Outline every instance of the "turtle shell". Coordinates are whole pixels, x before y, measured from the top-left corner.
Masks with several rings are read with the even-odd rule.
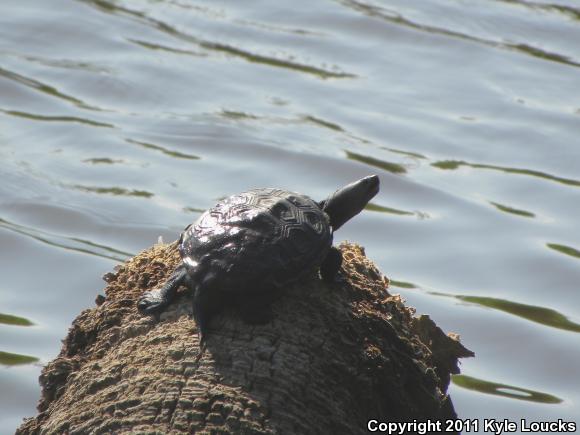
[[[203,213],[195,223],[186,228],[182,234],[179,247],[182,259],[195,282],[204,287],[226,292],[262,291],[283,286],[296,281],[309,272],[319,267],[325,258],[332,243],[332,234],[328,216],[317,203],[307,196],[283,190],[267,188],[252,190],[228,197]]]

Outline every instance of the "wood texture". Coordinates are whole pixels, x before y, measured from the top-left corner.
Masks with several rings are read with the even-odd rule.
[[[446,394],[450,373],[458,372],[457,358],[472,355],[453,335],[447,336],[427,317],[414,318],[412,309],[405,307],[399,296],[388,294],[388,282],[356,244],[342,244],[344,283],[328,286],[315,274],[287,291],[274,303],[270,322],[258,326],[245,324],[232,309],[215,317],[211,324],[205,353],[199,358],[196,325],[189,315],[191,299],[185,291],[158,319],[137,313],[135,303],[141,293],[162,284],[179,262],[176,244],[154,246],[133,258],[104,277],[108,284],[96,307],[84,311],[74,320],[59,356],[45,367],[40,378],[42,389],[38,415],[25,421],[17,434],[122,434],[129,433],[162,434],[200,433],[306,434],[313,433],[364,434],[369,418],[384,421],[404,421],[451,418],[455,416],[451,400]]]

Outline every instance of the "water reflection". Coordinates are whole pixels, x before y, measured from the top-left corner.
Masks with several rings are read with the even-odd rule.
[[[15,82],[41,92],[52,97],[56,97],[67,102],[72,103],[76,106],[84,109],[96,111],[101,111],[101,109],[95,106],[88,105],[81,100],[72,96],[63,93],[54,87],[45,84],[35,79],[30,78],[12,71],[10,71],[0,67],[0,77],[3,77]]]
[[[564,245],[552,243],[547,243],[546,246],[553,250],[573,257],[580,258],[580,251],[577,250],[571,247]]]
[[[86,192],[109,195],[138,197],[149,198],[153,197],[154,193],[142,190],[138,190],[134,189],[130,190],[125,188],[117,187],[102,187],[94,186],[74,185],[70,187]]]
[[[519,209],[493,202],[490,201],[490,204],[497,208],[499,210],[507,213],[525,217],[531,217],[531,218],[535,217],[535,214],[531,212]]]
[[[0,324],[4,324],[18,326],[31,326],[35,324],[29,320],[25,318],[8,314],[0,313]]]
[[[334,78],[356,78],[356,74],[342,72],[338,71],[338,67],[335,67],[337,71],[326,70],[322,68],[294,62],[287,60],[270,57],[264,55],[260,55],[225,44],[206,41],[198,41],[199,45],[204,48],[215,51],[219,51],[234,56],[239,57],[249,62],[263,64],[275,67],[283,68],[303,73],[311,74],[323,79]]]
[[[549,12],[555,12],[560,13],[568,17],[576,20],[580,20],[580,10],[571,6],[554,4],[544,3],[533,3],[529,1],[517,0],[495,0],[502,3],[515,4],[527,8],[534,10]]]
[[[188,154],[168,149],[159,145],[156,145],[151,143],[139,141],[133,139],[127,138],[125,141],[132,144],[138,145],[144,148],[159,151],[168,156],[182,159],[199,160],[200,158],[199,156],[192,154]]]
[[[348,159],[360,162],[371,166],[376,167],[395,174],[402,174],[407,172],[405,167],[399,164],[383,160],[378,159],[370,156],[360,154],[345,150],[346,155]]]
[[[415,22],[406,18],[398,12],[377,5],[373,5],[359,1],[353,0],[338,0],[343,5],[368,16],[380,19],[390,23],[403,26],[423,32],[437,35],[441,35],[464,40],[496,48],[515,51],[535,57],[576,67],[580,67],[580,64],[570,57],[538,48],[524,43],[511,43],[486,39],[472,35],[453,30]]]
[[[319,118],[311,115],[307,115],[303,117],[304,121],[310,122],[318,126],[324,127],[334,131],[341,132],[345,132],[343,128],[336,124]]]
[[[88,158],[90,159],[85,159],[82,161],[86,163],[97,164],[111,164],[124,163],[124,160],[117,159],[117,160],[112,159],[108,158]]]
[[[283,59],[259,54],[227,44],[204,40],[178,30],[174,27],[162,21],[152,18],[142,12],[119,6],[118,4],[103,0],[80,0],[108,13],[123,15],[136,19],[164,33],[193,44],[209,51],[223,53],[233,57],[240,58],[249,62],[275,67],[297,72],[309,74],[323,79],[336,78],[357,78],[355,74],[343,72],[335,65],[332,70],[296,62],[289,58]]]
[[[171,53],[175,54],[196,56],[197,57],[203,57],[207,56],[205,53],[195,52],[191,50],[181,49],[176,48],[162,45],[158,43],[153,43],[140,40],[136,39],[128,38],[128,41],[132,42],[144,48],[152,50],[157,50]]]
[[[205,212],[205,209],[198,208],[187,206],[188,207],[184,207],[181,209],[185,212],[192,213],[201,213]]]
[[[365,207],[365,210],[397,215],[410,216],[415,216],[419,219],[427,219],[431,217],[427,212],[417,211],[412,212],[388,207],[372,203],[368,203]]]
[[[567,56],[562,55],[557,53],[551,52],[526,44],[503,44],[505,47],[524,53],[528,54],[535,57],[550,61],[557,62],[573,66],[579,67],[580,63],[574,61]]]
[[[31,364],[39,361],[39,358],[33,356],[25,355],[18,354],[0,351],[0,365],[13,366]]]
[[[452,375],[452,382],[457,386],[482,393],[495,395],[520,400],[549,404],[558,404],[563,402],[563,400],[553,395],[545,393],[509,385],[492,382],[464,375]]]
[[[12,56],[34,63],[53,68],[60,68],[64,69],[86,71],[96,73],[102,73],[109,74],[113,72],[109,69],[95,63],[83,61],[79,61],[67,59],[57,59],[42,57],[37,55],[33,56],[16,52],[0,50],[0,54],[5,55]]]
[[[218,116],[228,119],[235,120],[259,120],[265,118],[259,116],[244,112],[231,110],[221,110],[218,114]],[[271,121],[273,120],[268,120]]]
[[[408,282],[390,279],[389,281],[389,285],[393,287],[396,287],[408,289],[414,289],[418,288],[415,284]]]
[[[401,210],[396,209],[379,205],[373,203],[369,203],[365,206],[365,210],[380,212],[399,215],[414,215],[415,213],[407,211]]]
[[[370,143],[362,138],[359,138],[347,132],[339,125],[312,115],[303,115],[293,119],[278,117],[259,116],[251,113],[224,109],[217,113],[218,116],[227,119],[237,121],[267,121],[268,124],[272,124],[276,123],[281,124],[308,124],[348,135],[352,139],[365,143]]]
[[[563,184],[577,187],[580,186],[580,181],[578,180],[559,177],[540,171],[517,168],[504,167],[495,165],[469,163],[464,161],[454,160],[447,160],[443,161],[438,161],[430,165],[439,169],[450,170],[455,170],[462,166],[465,166],[478,169],[487,169],[499,171],[506,173],[531,176],[557,182]]]
[[[8,115],[27,119],[36,121],[53,122],[68,122],[79,123],[95,127],[114,128],[116,127],[112,124],[95,121],[85,118],[78,117],[74,116],[53,116],[34,114],[26,112],[10,110],[0,109],[0,112],[4,113]]]
[[[33,228],[10,222],[4,219],[0,218],[0,228],[4,228],[17,233],[31,238],[44,244],[67,250],[79,252],[113,260],[120,262],[124,261],[134,255],[108,246],[91,242],[83,239],[72,237],[61,236],[53,234]]]
[[[410,157],[418,159],[428,159],[427,157],[422,154],[405,150],[396,149],[392,148],[384,147],[379,147],[382,149],[389,151],[393,153],[400,154]]]
[[[452,298],[462,301],[501,311],[536,323],[566,331],[576,332],[580,332],[580,324],[573,322],[565,315],[555,310],[539,306],[524,304],[511,301],[504,299],[479,296],[461,295],[456,295],[442,292],[432,291],[426,291],[427,294],[441,297]],[[421,287],[412,283],[403,281],[390,280],[391,286],[409,289],[420,289]],[[580,257],[580,252],[576,250],[576,254]]]
[[[30,364],[40,360],[36,357],[0,351],[0,365],[11,366]],[[0,313],[0,324],[26,327],[34,325],[34,323],[25,318],[8,314]]]
[[[547,326],[573,332],[580,332],[580,324],[575,323],[570,320],[564,315],[555,310],[538,306],[518,303],[503,299],[477,296],[459,295],[453,295],[437,292],[428,292],[437,296],[452,297],[459,300],[498,310]]]

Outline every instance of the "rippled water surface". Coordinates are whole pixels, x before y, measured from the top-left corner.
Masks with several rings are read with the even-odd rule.
[[[399,292],[421,313],[429,313],[445,330],[457,332],[478,357],[465,361],[450,390],[460,417],[580,421],[580,231],[580,4],[575,0],[474,0],[357,0],[270,2],[163,0],[2,0],[0,18],[0,433],[12,433],[23,417],[35,414],[40,367],[56,355],[71,320],[83,309],[91,306],[104,285],[100,277],[117,263],[153,244],[160,235],[168,242],[217,199],[247,188],[273,186],[299,191],[320,200],[343,184],[373,172],[381,176],[382,190],[365,212],[346,225],[335,237],[363,243],[369,255],[393,281],[393,292]]]

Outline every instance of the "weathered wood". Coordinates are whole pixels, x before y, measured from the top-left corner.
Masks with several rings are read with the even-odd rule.
[[[184,294],[157,319],[139,314],[134,304],[141,293],[162,284],[179,261],[175,244],[157,245],[133,258],[106,276],[105,298],[94,308],[83,311],[72,324],[59,356],[45,367],[40,378],[42,390],[38,416],[24,421],[17,434],[73,434],[136,433],[159,434],[197,433],[313,433],[364,434],[369,418],[384,421],[404,421],[451,418],[455,416],[451,400],[446,394],[450,373],[458,373],[457,358],[472,355],[454,336],[446,336],[428,317],[414,318],[412,309],[405,307],[399,297],[387,292],[388,281],[365,256],[363,249],[350,243],[341,246],[345,259],[342,272],[345,283],[328,286],[313,274],[308,280],[287,290],[274,304],[272,319],[268,324],[253,326],[245,323],[230,309],[213,319],[205,353],[198,361],[197,329],[190,317],[190,295]]]

